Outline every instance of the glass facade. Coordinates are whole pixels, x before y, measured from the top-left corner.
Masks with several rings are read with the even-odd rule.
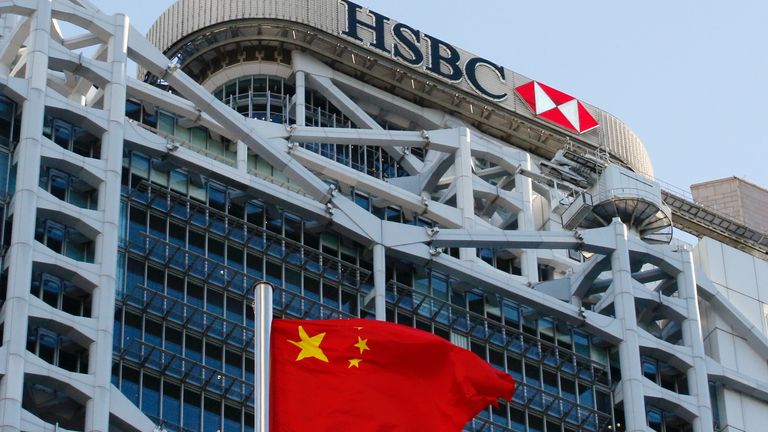
[[[0,99],[0,313],[0,364],[0,428],[33,430],[255,431],[255,395],[253,289],[266,281],[274,286],[274,317],[307,319],[378,318],[428,331],[474,353],[518,382],[513,397],[478,413],[464,431],[621,432],[629,429],[680,432],[709,429],[751,428],[768,403],[761,381],[768,346],[749,318],[759,285],[748,271],[720,271],[765,263],[752,231],[726,220],[726,231],[710,211],[642,176],[651,172],[646,152],[634,134],[606,111],[573,100],[560,106],[562,113],[597,117],[601,128],[582,135],[570,133],[530,110],[519,89],[528,79],[424,34],[419,48],[419,32],[347,1],[242,3],[185,23],[193,11],[182,1],[158,19],[146,40],[127,30],[125,16],[102,14],[86,3],[66,13],[55,2],[30,9],[6,6],[5,84]],[[49,30],[49,20],[97,23],[71,38]],[[671,240],[672,214],[676,224],[702,240],[692,251]],[[382,45],[412,48],[424,62],[386,56]],[[481,83],[505,85],[509,99],[489,101]],[[434,71],[438,65],[460,72],[458,81]],[[134,67],[146,76],[143,84],[123,74]],[[308,86],[298,94],[296,71],[303,71]],[[164,46],[169,59],[150,45]]]
[[[373,288],[371,256],[366,248],[330,230],[316,231],[314,222],[262,201],[242,198],[246,195],[231,186],[194,175],[182,169],[166,169],[160,161],[128,147],[124,158],[118,296],[115,319],[113,383],[149,416],[170,431],[253,431],[253,335],[252,288],[262,279],[275,284],[274,316],[320,320],[343,317],[373,318],[373,305],[364,301]],[[432,270],[389,258],[387,264],[387,320],[430,331],[474,352],[496,367],[513,375],[519,384],[512,400],[480,413],[465,430],[525,431],[608,430],[612,420],[611,373],[608,350],[593,343],[590,335],[506,298],[460,287],[461,282]],[[270,105],[271,92],[286,91],[284,79],[249,77],[226,92],[228,84],[217,90],[217,96],[248,105],[249,115],[266,112],[252,91],[267,89],[266,119],[285,121],[285,111],[276,118],[271,110],[283,103]],[[163,113],[143,113],[135,120],[174,136],[188,134],[173,120],[164,125]],[[358,205],[388,220],[405,221],[399,208],[375,208],[365,195],[350,192]],[[413,224],[432,225],[428,220],[416,217]]]
[[[289,102],[295,91],[294,87],[288,80],[273,76],[248,76],[233,80],[218,88],[213,92],[217,98],[246,117],[267,120],[278,123],[291,124]],[[346,145],[319,143],[301,143],[302,147],[356,170],[381,179],[402,176],[407,174],[396,161],[379,147],[356,145]],[[343,128],[356,128],[357,126],[319,92],[307,88],[305,95],[305,126]],[[275,175],[270,168],[261,167],[266,164],[251,152],[249,156],[249,168]],[[397,127],[383,119],[376,119],[384,129],[397,129]],[[422,156],[421,149],[411,149],[414,155]]]
[[[5,96],[0,96],[0,213],[4,222],[3,228],[0,232],[0,243],[2,247],[0,254],[0,262],[5,261],[5,255],[10,243],[12,221],[8,216],[9,204],[15,189],[15,167],[12,163],[12,153],[18,143],[19,136],[20,114],[16,104]],[[7,272],[3,271],[0,277],[0,307],[5,302],[7,287]]]

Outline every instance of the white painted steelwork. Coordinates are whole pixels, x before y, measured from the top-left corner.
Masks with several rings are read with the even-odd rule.
[[[367,48],[338,38],[338,3],[324,0],[282,2],[263,0],[219,10],[221,2],[181,1],[162,16],[152,34],[164,40],[162,47],[179,47],[204,32],[233,28],[221,19],[232,14],[267,23],[259,39],[280,44],[295,27],[298,49],[291,52],[290,62],[256,61],[258,68],[282,73],[296,84],[290,124],[277,124],[246,118],[215,98],[205,87],[137,32],[122,15],[106,16],[84,0],[0,0],[3,17],[0,74],[2,93],[22,106],[22,128],[15,156],[17,178],[11,206],[13,218],[11,245],[3,261],[8,269],[8,292],[0,317],[4,326],[0,358],[0,431],[52,430],[56,427],[22,408],[25,384],[43,382],[82,406],[85,431],[131,430],[152,432],[156,426],[110,383],[111,371],[122,154],[125,142],[193,174],[213,176],[252,196],[267,198],[372,249],[374,282],[373,300],[377,319],[386,318],[386,265],[389,257],[438,270],[462,282],[462,288],[500,294],[585,331],[618,350],[622,377],[615,387],[614,402],[623,405],[625,431],[647,431],[646,410],[656,408],[673,413],[697,432],[713,431],[713,409],[719,407],[721,425],[758,431],[736,420],[740,409],[751,419],[766,417],[768,386],[764,381],[768,351],[765,323],[740,287],[755,287],[751,297],[765,303],[766,262],[707,240],[693,253],[677,245],[653,245],[642,241],[617,219],[604,228],[576,231],[563,230],[555,211],[566,194],[538,170],[539,155],[569,138],[518,112],[504,140],[492,126],[503,107],[483,106],[465,95],[467,89],[441,82],[439,92],[454,89],[455,110],[399,90],[426,78],[414,72],[391,86],[371,84],[370,75],[393,72]],[[189,145],[182,140],[126,118],[124,98],[135,98],[175,114],[180,124],[201,125],[233,142],[237,156],[233,163]],[[88,346],[90,361],[87,373],[66,372],[26,350],[27,328],[42,319]],[[51,307],[30,295],[32,266],[52,267],[92,294],[92,317],[76,317]],[[376,178],[299,146],[312,142],[380,147],[401,164],[408,176]],[[99,190],[96,210],[75,209],[39,187],[41,159],[71,168]],[[45,107],[67,113],[100,137],[101,155],[87,159],[62,148],[42,136]],[[93,263],[67,258],[35,240],[33,219],[43,217],[69,224],[96,243]],[[266,431],[268,366],[267,358],[270,288],[257,290],[257,430]],[[309,90],[322,95],[358,127],[333,129],[307,126],[304,109]],[[354,203],[347,194],[350,188],[369,195],[379,208],[392,205],[434,224],[429,227],[383,220]],[[643,376],[641,356],[666,361],[686,379],[687,388],[676,393]],[[498,270],[476,255],[478,249],[492,249],[513,258],[520,266],[520,275]],[[247,164],[248,154],[256,154],[291,183],[250,173]],[[171,87],[173,94],[125,74],[128,59]],[[614,148],[620,160],[624,151],[639,151],[636,169],[651,170],[643,149],[632,135],[627,149]],[[72,22],[85,33],[72,37],[51,33],[53,19]],[[729,266],[718,261],[754,268],[755,281],[743,281],[747,274],[720,278]],[[628,132],[595,108],[603,133]],[[593,255],[582,263],[569,257],[573,250]],[[327,41],[334,41],[343,56],[327,50]],[[716,383],[714,408],[709,397],[710,382]],[[384,130],[382,118],[403,130]],[[75,50],[95,47],[90,57]],[[608,137],[585,137],[597,144]],[[206,12],[196,15],[189,5]]]

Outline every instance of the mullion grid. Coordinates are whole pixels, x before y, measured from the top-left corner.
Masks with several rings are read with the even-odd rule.
[[[388,284],[387,295],[388,307],[395,317],[405,317],[430,320],[433,329],[446,328],[455,333],[467,337],[469,341],[480,341],[486,351],[492,345],[504,350],[505,370],[507,354],[518,355],[524,372],[526,363],[532,364],[539,369],[539,382],[544,368],[558,375],[563,374],[569,377],[580,386],[595,387],[603,387],[594,376],[589,380],[585,380],[581,372],[583,368],[576,367],[574,371],[568,371],[562,367],[566,360],[551,362],[552,355],[557,359],[562,356],[575,364],[578,360],[591,370],[599,369],[591,359],[581,359],[577,354],[556,345],[548,343],[477,314],[466,309],[391,280]],[[539,412],[548,419],[556,418],[567,428],[576,428],[580,430],[603,430],[610,423],[610,415],[600,412],[593,408],[579,404],[577,400],[572,400],[518,380],[515,393],[510,404],[526,411],[531,410]],[[480,426],[498,428],[493,430],[507,430],[497,424],[491,424],[485,418]],[[514,349],[518,342],[522,342],[522,350]],[[473,430],[491,430],[482,428]]]

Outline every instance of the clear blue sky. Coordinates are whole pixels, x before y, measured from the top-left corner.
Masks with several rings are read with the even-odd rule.
[[[616,115],[638,134],[649,152],[658,178],[686,189],[692,183],[736,175],[768,188],[768,24],[768,2],[761,0],[714,1],[710,0],[648,0],[644,1],[588,0],[356,0],[360,4],[532,78],[553,86]],[[126,12],[140,31],[145,32],[154,20],[174,0],[91,0],[107,13]]]

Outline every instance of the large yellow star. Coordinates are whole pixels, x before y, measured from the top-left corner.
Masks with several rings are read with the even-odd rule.
[[[363,354],[364,350],[370,350],[370,349],[367,345],[367,339],[361,339],[358,335],[358,342],[352,346],[359,348],[361,356]]]
[[[310,338],[301,325],[298,328],[300,339],[298,342],[289,340],[288,341],[301,349],[295,361],[300,361],[306,358],[315,358],[327,363],[328,363],[328,359],[320,347],[320,345],[326,333],[321,333],[311,337]]]

